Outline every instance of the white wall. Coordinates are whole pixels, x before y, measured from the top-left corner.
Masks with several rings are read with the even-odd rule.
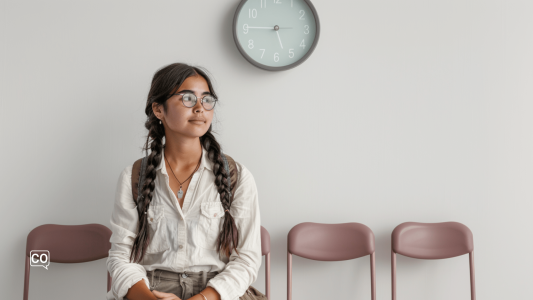
[[[286,236],[291,226],[307,221],[327,223],[362,222],[375,232],[377,247],[377,299],[390,299],[390,233],[395,226],[406,221],[432,222],[459,221],[470,227],[474,235],[478,299],[531,299],[532,266],[533,160],[533,1],[458,0],[448,1],[314,1],[322,26],[320,41],[312,56],[301,66],[284,72],[267,72],[250,65],[237,50],[230,30],[237,1],[2,1],[0,9],[0,131],[2,167],[0,183],[3,212],[0,219],[3,241],[0,253],[4,259],[0,285],[4,298],[22,298],[26,236],[34,227],[48,223],[73,225],[99,222],[109,227],[116,183],[121,170],[142,155],[140,149],[145,139],[144,108],[151,79],[156,69],[176,61],[204,66],[213,74],[221,102],[215,114],[216,128],[225,151],[247,166],[255,176],[259,190],[262,222],[272,236],[272,299],[286,299]],[[370,299],[368,258],[339,262],[320,262],[294,257],[294,299]],[[399,257],[398,299],[469,299],[468,258],[463,256],[447,260],[427,261]],[[30,299],[65,299],[103,299],[106,287],[106,268],[104,259],[80,265],[51,264],[50,269],[32,268]],[[255,286],[264,291],[264,264]]]

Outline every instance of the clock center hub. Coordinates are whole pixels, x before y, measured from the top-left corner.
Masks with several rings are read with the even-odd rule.
[[[279,26],[277,25],[275,25],[274,28],[275,31],[278,31],[279,30]]]

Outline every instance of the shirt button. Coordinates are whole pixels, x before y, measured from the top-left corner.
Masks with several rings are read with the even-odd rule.
[[[214,216],[215,218],[217,215],[217,213],[215,213]]]
[[[182,274],[182,278],[186,278],[189,276],[187,274],[183,273]]]
[[[182,249],[183,247],[183,245],[179,245],[179,249]]]
[[[153,218],[150,218],[150,221],[153,221]]]

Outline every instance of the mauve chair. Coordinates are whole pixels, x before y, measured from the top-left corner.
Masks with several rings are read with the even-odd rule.
[[[30,273],[30,251],[35,250],[48,250],[50,254],[49,261],[59,263],[79,263],[93,261],[107,257],[111,246],[110,239],[112,231],[104,225],[98,224],[70,225],[45,224],[35,228],[29,233],[27,238],[24,287],[24,292],[23,299],[28,300],[29,283]],[[106,269],[107,275],[107,292],[111,287],[111,278]]]
[[[265,282],[266,280],[265,286],[266,292],[265,290],[265,295],[269,300],[270,298],[270,251],[271,253],[270,246],[270,235],[268,231],[262,226],[261,227],[261,243],[262,253],[265,257]]]
[[[371,229],[363,224],[353,222],[349,223],[328,224],[309,222],[306,222],[295,225],[288,233],[287,272],[287,299],[292,300],[292,254],[306,258],[321,261],[340,261],[358,258],[363,256],[370,255],[371,284],[371,299],[376,300],[375,269],[375,238]]]
[[[392,300],[396,300],[396,254],[400,254],[406,256],[419,259],[443,259],[469,254],[470,270],[471,299],[475,300],[475,284],[474,269],[473,246],[473,235],[469,228],[463,224],[456,222],[428,223],[406,222],[397,226],[392,233],[391,258],[392,270]]]

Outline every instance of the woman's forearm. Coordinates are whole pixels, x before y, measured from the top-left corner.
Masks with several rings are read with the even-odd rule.
[[[208,299],[206,300],[220,300],[220,294],[213,288],[209,286],[200,292]],[[191,300],[205,300],[205,298],[200,294],[198,294],[188,299]]]
[[[143,278],[140,281],[135,284],[129,289],[127,295],[126,293],[126,298],[129,300],[156,300],[158,299],[149,289],[146,285]]]

